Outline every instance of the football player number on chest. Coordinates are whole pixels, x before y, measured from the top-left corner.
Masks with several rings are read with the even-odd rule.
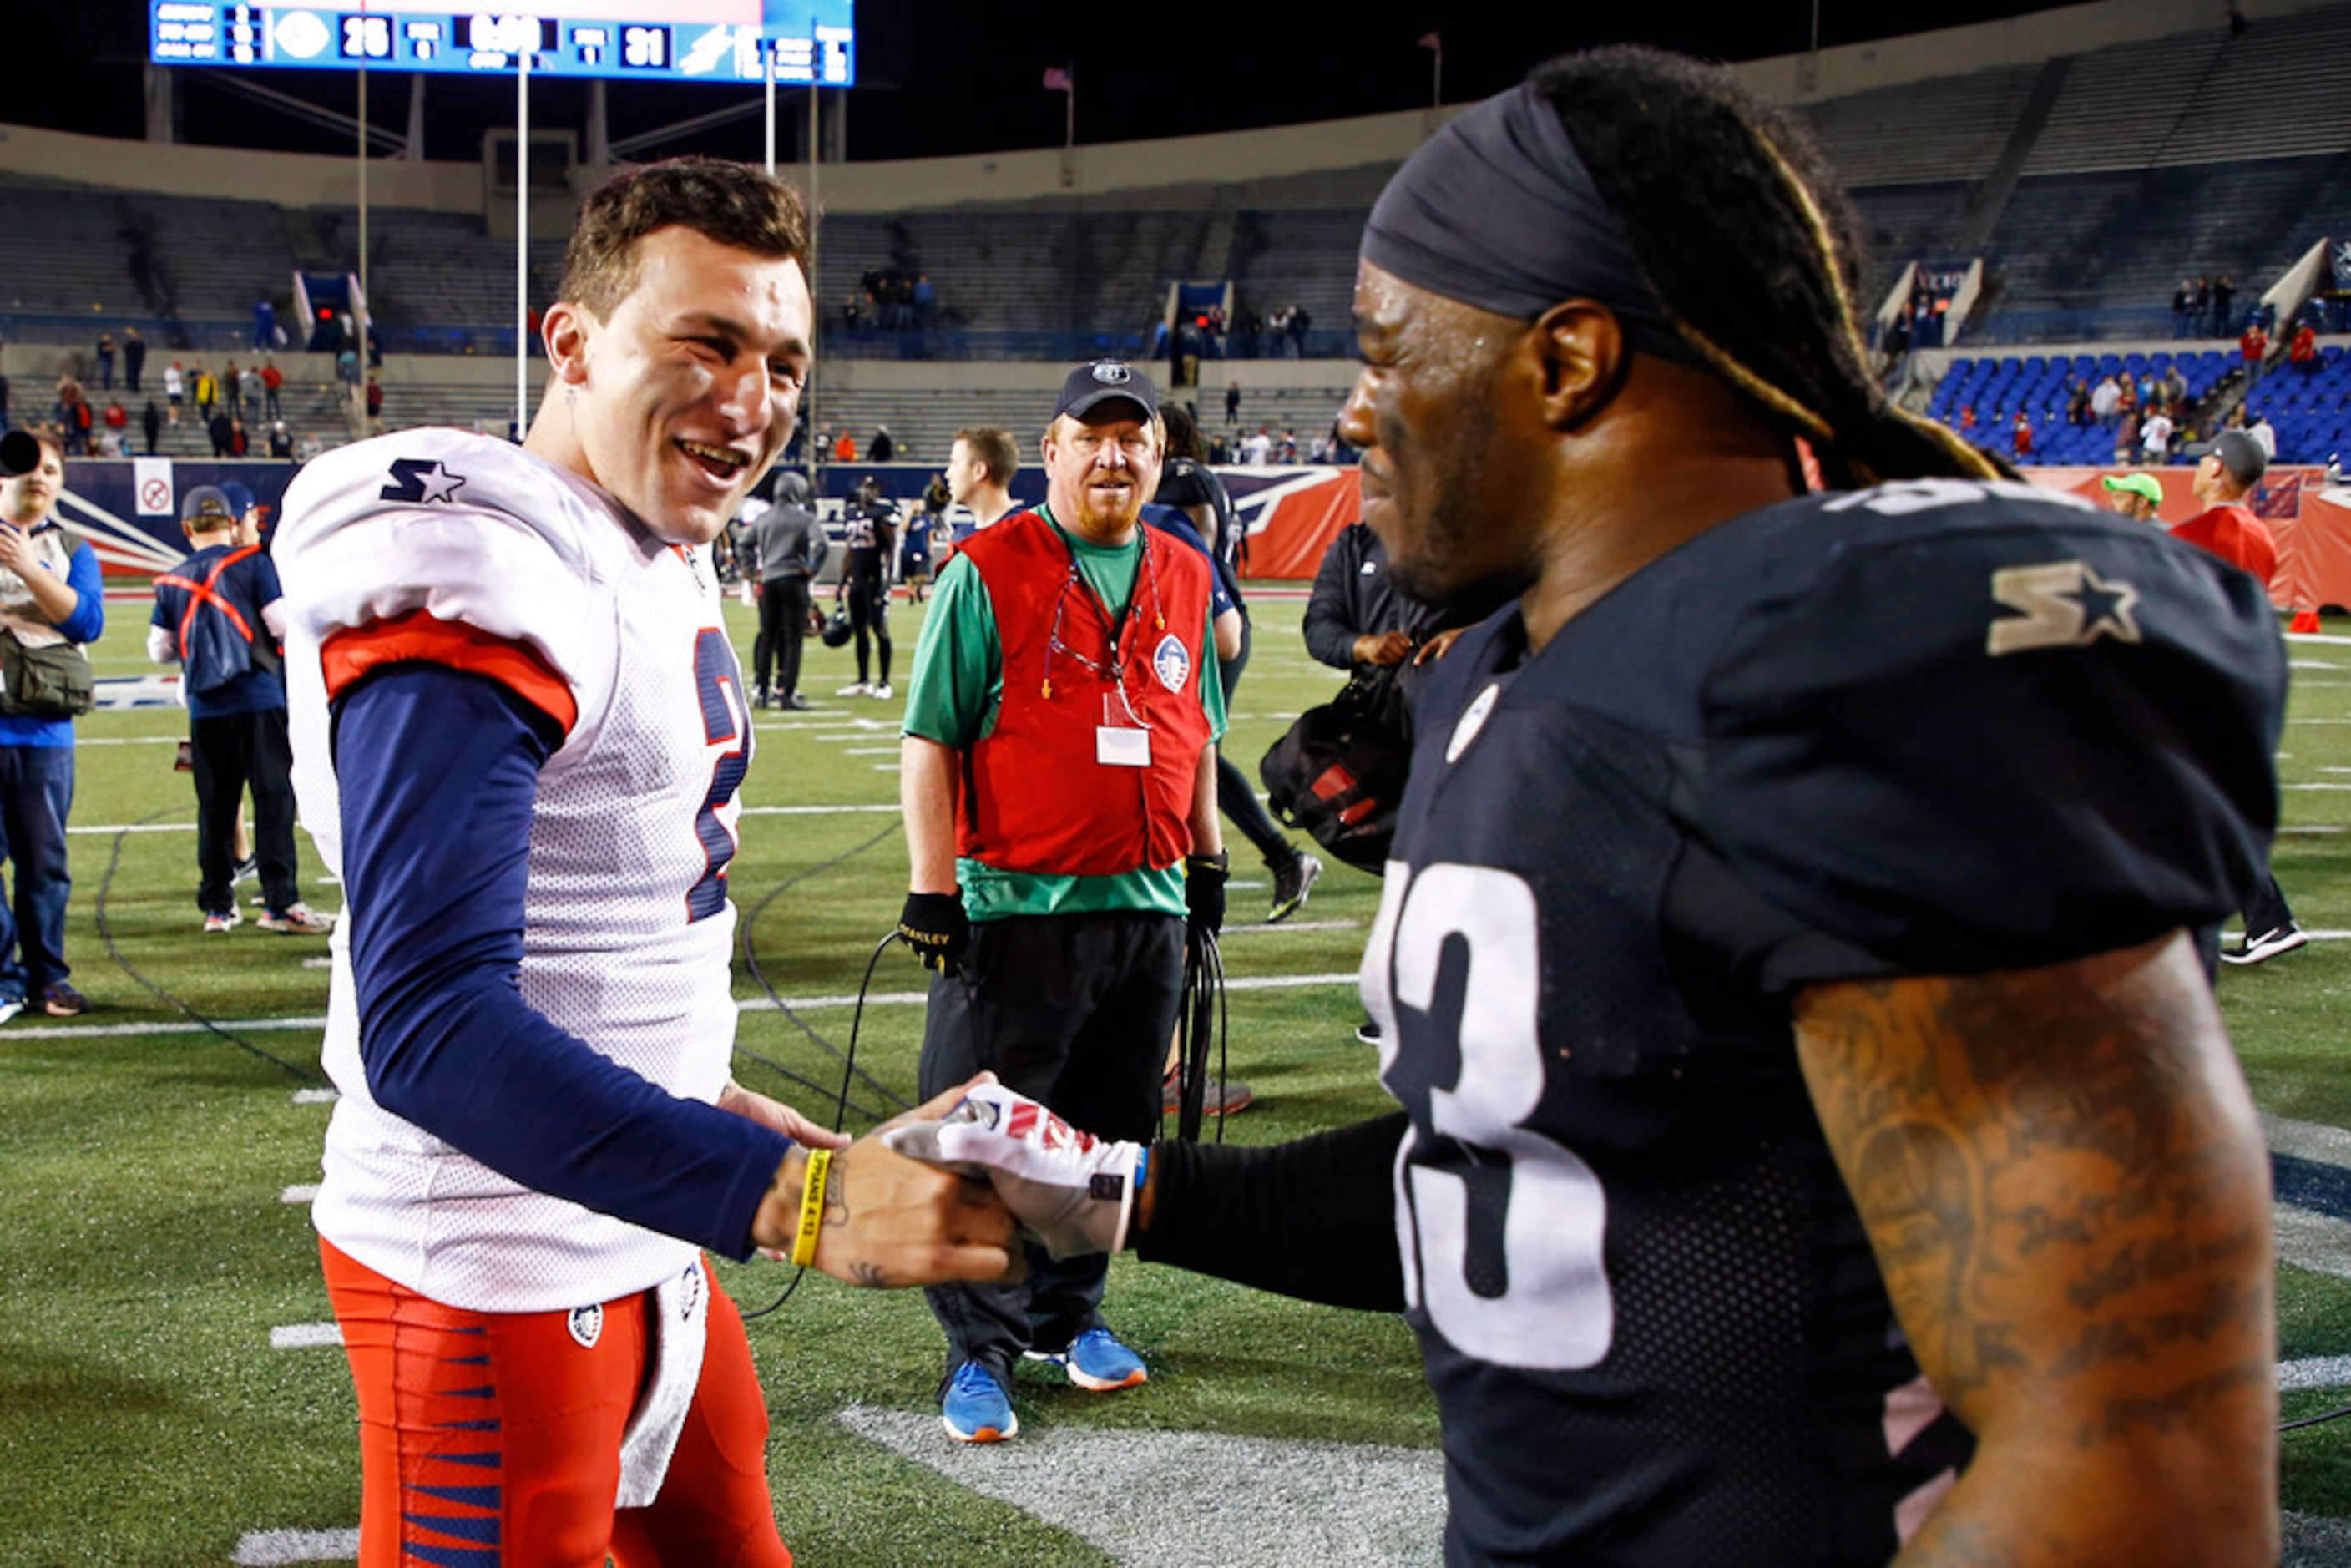
[[[711,782],[695,819],[695,834],[705,853],[705,869],[687,893],[687,919],[694,922],[717,913],[726,905],[726,869],[737,848],[735,831],[721,812],[738,789],[747,768],[747,727],[740,702],[740,672],[723,632],[714,629],[702,632],[695,647],[695,675],[706,746],[723,748],[714,760]]]
[[[1540,1031],[1539,925],[1533,891],[1517,875],[1492,868],[1441,863],[1413,874],[1392,863],[1387,897],[1400,902],[1393,926],[1392,980],[1396,1006],[1425,1012],[1437,1005],[1441,965],[1448,947],[1467,955],[1467,971],[1448,991],[1458,997],[1459,1071],[1452,1086],[1430,1088],[1427,1126],[1467,1154],[1461,1169],[1420,1163],[1417,1124],[1397,1170],[1407,1297],[1458,1349],[1487,1362],[1535,1370],[1563,1371],[1592,1367],[1606,1355],[1613,1335],[1613,1297],[1603,1258],[1606,1197],[1592,1168],[1573,1152],[1521,1124],[1538,1113],[1546,1082]]]

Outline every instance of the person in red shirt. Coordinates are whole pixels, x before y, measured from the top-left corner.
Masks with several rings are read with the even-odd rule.
[[[2240,339],[2240,349],[2244,366],[2247,388],[2257,384],[2263,371],[2270,344],[2269,336],[2257,319],[2249,324]]]
[[[2192,493],[2207,508],[2171,529],[2173,536],[2196,545],[2245,570],[2267,586],[2276,567],[2276,542],[2263,522],[2242,503],[2264,473],[2268,457],[2259,443],[2241,430],[2223,431],[2199,461],[2191,483]]]
[[[2261,444],[2241,430],[2223,431],[2199,461],[2190,487],[2206,509],[2170,530],[2174,537],[2199,547],[2247,571],[2267,587],[2274,572],[2277,559],[2274,539],[2263,522],[2243,502],[2265,472],[2268,457]],[[2274,875],[2244,912],[2244,936],[2237,946],[2219,953],[2221,962],[2252,966],[2305,945],[2309,937],[2295,922]]]
[[[2290,364],[2298,371],[2305,375],[2315,373],[2319,361],[2315,331],[2310,323],[2304,322],[2296,329],[2286,354]]]
[[[2011,431],[2014,455],[2020,461],[2032,455],[2034,445],[2034,434],[2028,412],[2021,410],[2015,416]]]

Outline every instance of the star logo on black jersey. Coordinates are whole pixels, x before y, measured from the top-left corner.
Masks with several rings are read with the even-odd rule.
[[[397,457],[389,465],[392,482],[383,486],[379,495],[382,500],[413,503],[447,503],[455,501],[456,491],[466,483],[465,478],[446,469],[441,461]]]
[[[2022,615],[1994,620],[1988,628],[1987,651],[1992,657],[2038,649],[2087,645],[2105,635],[2128,643],[2141,641],[2133,612],[2139,592],[2126,582],[2104,580],[2083,561],[2071,560],[2000,570],[1991,575],[1991,596],[1998,604]]]
[[[2070,595],[2081,607],[2084,625],[2079,640],[2085,643],[2105,633],[2126,642],[2139,641],[2139,632],[2131,612],[2138,599],[2137,591],[2126,583],[2103,581],[2085,564],[2079,587]]]

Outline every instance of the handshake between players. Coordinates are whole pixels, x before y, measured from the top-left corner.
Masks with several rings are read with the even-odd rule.
[[[973,1177],[985,1176],[1020,1228],[1056,1259],[1123,1250],[1134,1223],[1147,1174],[1148,1149],[1139,1142],[1102,1140],[1072,1126],[1044,1105],[981,1074],[935,1120],[925,1114],[940,1108],[945,1094],[877,1134],[887,1147],[914,1159]]]

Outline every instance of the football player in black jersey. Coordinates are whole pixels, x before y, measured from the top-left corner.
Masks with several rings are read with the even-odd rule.
[[[2251,580],[2154,530],[2002,477],[1952,434],[1887,405],[1855,330],[1844,202],[1802,139],[1719,70],[1642,50],[1561,59],[1451,123],[1402,169],[1372,214],[1355,293],[1362,368],[1341,422],[1398,586],[1440,604],[1505,588],[1518,601],[1462,636],[1420,699],[1412,776],[1362,977],[1397,1113],[1277,1148],[1079,1144],[987,1089],[914,1142],[991,1169],[1023,1219],[1061,1246],[1107,1246],[1321,1301],[1407,1312],[1444,1422],[1450,1562],[1642,1564],[2266,1563],[2278,1552],[2270,1184],[2259,1127],[2192,941],[2257,884],[2273,821],[2284,668],[2273,614]]]

